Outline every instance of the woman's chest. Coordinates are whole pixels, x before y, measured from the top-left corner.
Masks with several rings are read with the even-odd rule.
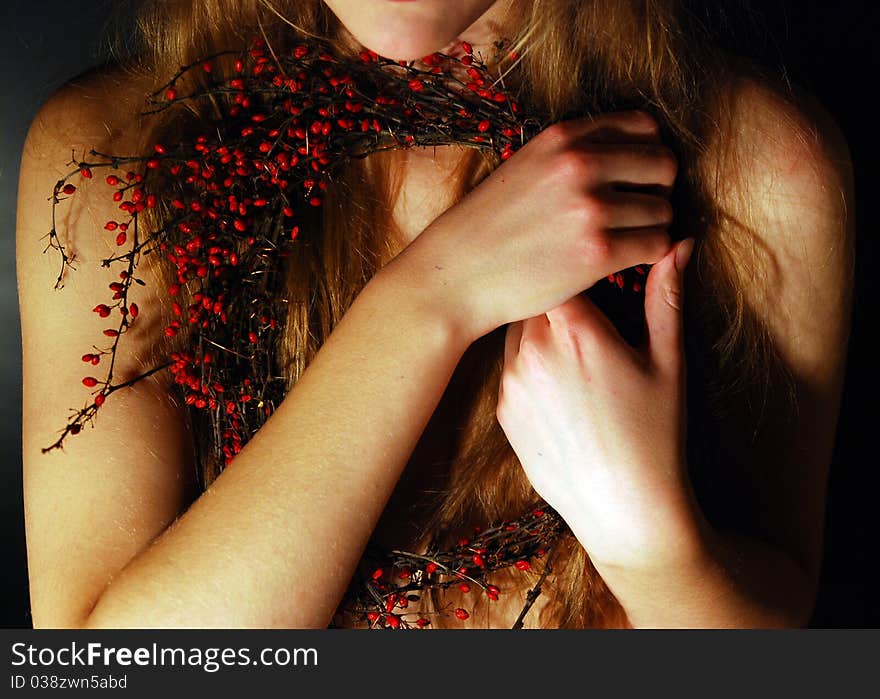
[[[432,148],[416,148],[395,153],[388,159],[390,194],[390,208],[393,226],[401,248],[407,246],[454,203],[460,164],[464,155],[462,148],[445,146]]]

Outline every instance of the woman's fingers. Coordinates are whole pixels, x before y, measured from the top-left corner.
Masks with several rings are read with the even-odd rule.
[[[595,303],[582,293],[573,297],[566,302],[548,311],[545,315],[549,323],[548,327],[552,332],[563,335],[574,333],[579,339],[580,351],[588,356],[596,352],[602,353],[617,351],[625,343],[611,321]]]
[[[588,143],[583,146],[584,157],[588,159],[593,171],[602,174],[603,183],[625,186],[653,186],[671,189],[676,179],[678,167],[674,153],[667,147],[661,144],[649,143],[636,144],[632,143],[621,144],[617,143]]]
[[[607,222],[608,228],[613,230],[626,229],[662,228],[671,225],[673,218],[673,209],[667,198],[658,195],[635,192],[623,192],[612,190],[602,196],[602,201],[608,205]]]
[[[676,244],[664,258],[650,270],[646,284],[645,311],[648,334],[648,350],[652,363],[659,368],[673,373],[680,368],[683,358],[683,274],[694,247],[694,238],[688,238]]]
[[[608,266],[611,273],[641,264],[654,264],[663,258],[671,247],[670,237],[665,227],[654,227],[649,228],[614,231],[609,232],[611,240],[611,252]]]
[[[626,111],[605,113],[597,116],[574,120],[568,123],[572,125],[572,135],[577,138],[590,138],[590,140],[607,142],[618,141],[623,137],[644,142],[648,142],[660,139],[660,130],[658,122],[649,113],[639,110]]]

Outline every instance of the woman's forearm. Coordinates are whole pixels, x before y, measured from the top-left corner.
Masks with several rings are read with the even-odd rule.
[[[786,551],[753,537],[731,532],[720,532],[705,522],[702,533],[704,543],[691,559],[656,570],[600,569],[600,573],[624,608],[632,626],[637,628],[804,628],[809,622],[815,599],[815,583]]]
[[[388,499],[471,338],[460,335],[422,293],[414,293],[416,281],[388,271],[390,265],[367,285],[277,410],[209,489],[146,550],[132,560],[108,586],[84,624],[91,627],[326,627],[347,586],[354,569]]]

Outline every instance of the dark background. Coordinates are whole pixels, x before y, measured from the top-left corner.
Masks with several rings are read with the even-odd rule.
[[[874,574],[880,528],[873,513],[880,482],[877,453],[871,435],[876,428],[876,375],[864,327],[877,310],[877,289],[870,270],[876,257],[872,204],[878,181],[875,167],[878,112],[868,104],[876,94],[879,62],[873,49],[880,13],[874,3],[845,0],[810,3],[793,0],[756,0],[751,4],[764,18],[765,28],[752,50],[773,65],[783,64],[792,81],[810,90],[833,115],[847,138],[855,166],[859,228],[857,278],[853,329],[841,419],[829,486],[824,567],[820,595],[812,627],[880,627],[880,603]],[[3,0],[0,9],[0,74],[6,83],[0,87],[0,329],[0,408],[0,572],[0,627],[30,627],[21,483],[21,351],[15,271],[15,205],[21,148],[28,125],[38,107],[56,87],[83,70],[100,62],[107,51],[106,31],[109,23],[123,24],[132,0]]]

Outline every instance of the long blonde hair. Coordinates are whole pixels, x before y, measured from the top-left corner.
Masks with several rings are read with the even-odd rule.
[[[712,47],[710,34],[679,0],[535,0],[512,4],[511,41],[521,56],[508,78],[517,85],[524,102],[557,120],[611,109],[646,108],[661,120],[667,141],[677,153],[681,173],[675,196],[676,229],[698,238],[698,251],[687,282],[700,293],[689,293],[686,311],[689,388],[689,463],[697,492],[709,518],[718,521],[737,517],[715,477],[723,450],[752,431],[736,432],[722,426],[732,394],[767,385],[780,368],[767,334],[741,291],[765,264],[751,240],[748,222],[736,220],[717,206],[717,190],[735,168],[733,156],[705,159],[710,143],[723,143],[728,109],[721,89],[731,72],[731,60]],[[289,318],[279,351],[290,387],[299,377],[370,277],[394,254],[391,208],[401,179],[395,158],[379,154],[346,167],[329,190],[322,220],[288,259]],[[461,430],[455,449],[448,456],[448,482],[430,502],[424,542],[454,541],[461,529],[514,517],[537,499],[494,415],[502,366],[504,327],[474,342],[462,359],[446,392],[454,397]],[[197,57],[244,45],[259,33],[278,53],[305,35],[337,41],[341,52],[350,48],[343,28],[318,0],[144,0],[138,25],[143,48],[126,68],[161,83]],[[544,627],[627,627],[627,617],[577,541],[568,535],[554,553],[554,570],[545,585],[550,601],[540,617]],[[190,412],[205,488],[221,470],[210,449],[211,433],[199,411]],[[473,153],[465,157],[455,175],[454,199],[461,196],[492,169],[494,161]],[[197,124],[207,106],[191,104],[190,123]],[[169,120],[156,126],[157,132],[184,128],[177,114],[173,127]],[[531,581],[522,575],[505,580],[508,588]]]

